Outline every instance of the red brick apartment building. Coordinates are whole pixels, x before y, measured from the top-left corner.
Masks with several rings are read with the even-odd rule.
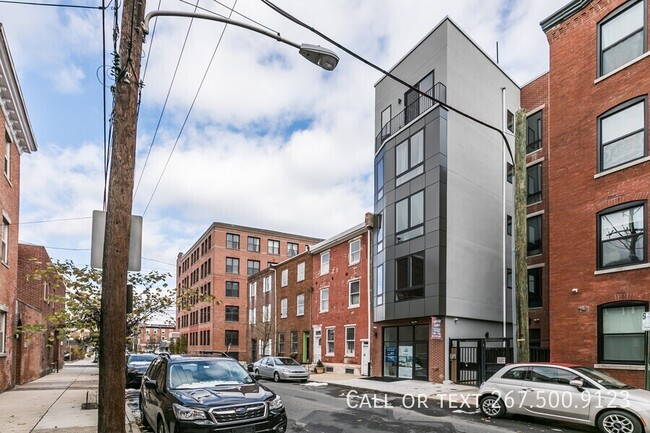
[[[313,259],[313,290],[311,294],[311,324],[313,332],[313,347],[312,358],[313,362],[322,361],[328,371],[343,373],[369,375],[368,367],[370,362],[370,340],[369,331],[371,324],[371,273],[370,255],[374,222],[372,214],[367,214],[364,223],[358,225],[312,247],[311,251]],[[303,335],[303,347],[305,339]]]
[[[644,336],[641,325],[642,313],[649,310],[650,292],[650,271],[647,230],[650,189],[650,155],[648,149],[648,96],[650,92],[650,59],[648,53],[648,5],[646,0],[575,0],[541,23],[550,45],[549,98],[545,116],[547,120],[550,149],[546,166],[549,171],[549,214],[550,324],[551,360],[594,366],[635,386],[643,386]]]
[[[30,153],[37,150],[35,141],[22,94],[3,28],[0,23],[0,107],[0,130],[4,145],[3,151],[4,159],[2,166],[3,173],[0,177],[0,209],[1,213],[0,232],[0,392],[13,387],[16,382],[16,342],[14,338],[17,323],[16,306],[18,279],[18,247],[20,168],[20,158],[23,153]]]
[[[312,289],[312,257],[307,249],[301,253],[276,265],[272,266],[249,278],[249,359],[254,361],[266,355],[290,356],[303,364],[311,361],[310,354]]]
[[[549,157],[548,134],[548,82],[549,74],[545,73],[521,88],[521,104],[527,114],[527,145],[526,150],[527,181],[528,289],[529,341],[532,348],[531,355],[535,357],[535,347],[549,348],[549,268],[548,264],[549,250],[549,215],[548,211],[549,193],[548,168]],[[508,215],[508,232],[511,236],[512,217]],[[511,271],[509,270],[509,287],[512,287]]]
[[[55,302],[57,298],[65,296],[65,287],[52,276],[42,279],[36,279],[32,278],[37,270],[43,269],[52,262],[44,246],[18,244],[18,251],[17,319],[17,327],[29,325],[41,325],[47,323],[47,318],[63,307],[63,303]],[[16,384],[24,384],[50,373],[55,369],[63,365],[64,345],[55,332],[54,327],[50,325],[44,332],[19,333],[16,342]]]
[[[141,327],[140,328],[134,342],[134,349],[138,352],[149,352],[161,350],[166,350],[172,338],[172,334],[175,329],[175,325],[171,324],[155,324],[151,323]]]
[[[248,308],[247,284],[248,277],[273,264],[279,263],[304,251],[307,246],[321,241],[314,238],[262,229],[241,226],[215,222],[209,228],[186,253],[179,253],[177,260],[177,293],[188,290],[204,294],[212,295],[214,299],[209,302],[201,302],[198,295],[183,307],[180,303],[177,307],[176,327],[183,336],[187,337],[189,353],[193,353],[228,350],[231,355],[243,360],[246,356],[248,324],[244,314]],[[238,320],[226,320],[227,312],[230,319],[236,318]]]

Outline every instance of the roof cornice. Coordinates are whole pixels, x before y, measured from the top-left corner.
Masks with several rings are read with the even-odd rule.
[[[561,23],[575,14],[581,10],[589,4],[593,0],[574,0],[569,3],[539,23],[543,31],[546,32],[556,25]]]

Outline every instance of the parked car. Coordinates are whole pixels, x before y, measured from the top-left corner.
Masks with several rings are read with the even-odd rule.
[[[281,380],[299,380],[302,382],[306,382],[309,378],[310,372],[294,359],[289,357],[283,357],[267,356],[254,363],[253,365],[254,373],[263,378],[272,379],[277,382]]]
[[[137,354],[131,353],[126,356],[126,388],[140,388],[141,381],[144,374],[153,360],[156,358],[156,355],[151,353]]]
[[[163,433],[171,432],[178,433],[186,432],[197,433],[235,432],[272,432],[285,433],[287,426],[287,418],[284,406],[280,397],[256,381],[238,361],[225,355],[206,357],[199,357],[172,355],[160,355],[152,362],[143,378],[139,395],[139,399],[142,423],[153,427],[156,432]]]
[[[604,433],[643,433],[643,426],[650,424],[650,392],[634,388],[595,369],[576,365],[541,363],[525,363],[505,366],[480,386],[479,393],[479,407],[483,414],[490,417],[501,417],[507,413],[527,415],[594,426]]]

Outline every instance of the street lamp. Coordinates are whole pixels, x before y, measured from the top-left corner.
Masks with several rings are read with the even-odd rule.
[[[132,12],[122,14],[121,40],[114,68],[116,80],[113,88],[114,98],[112,152],[106,210],[106,220],[103,255],[101,319],[98,430],[104,433],[125,433],[125,398],[124,393],[125,379],[124,350],[126,346],[126,294],[131,216],[133,197],[137,124],[136,108],[138,103],[140,85],[140,73],[143,36],[147,34],[149,20],[156,16],[176,16],[212,20],[244,28],[267,36],[299,49],[300,55],[329,72],[337,66],[339,59],[335,52],[316,45],[297,44],[283,38],[277,33],[219,16],[175,11],[155,11],[144,16],[146,0],[122,0],[122,10]],[[142,28],[135,23],[142,23]]]
[[[291,46],[299,49],[299,53],[308,60],[326,70],[331,71],[335,69],[339,61],[339,57],[331,50],[317,45],[307,44],[298,44],[282,37],[279,33],[273,32],[254,26],[227,18],[216,15],[177,11],[168,11],[160,10],[158,11],[153,11],[146,15],[142,24],[142,29],[145,36],[149,33],[149,23],[152,18],[159,16],[163,16],[184,17],[209,20],[220,22],[244,28],[261,34]]]

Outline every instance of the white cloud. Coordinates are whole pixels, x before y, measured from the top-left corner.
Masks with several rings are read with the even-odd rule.
[[[336,48],[342,60],[336,71],[328,73],[304,61],[294,49],[249,31],[228,26],[169,164],[145,215],[143,256],[173,264],[179,251],[186,251],[214,220],[322,237],[329,237],[362,221],[365,212],[372,210],[374,138],[374,84],[382,75]],[[537,23],[568,1],[495,1],[465,0],[461,2],[421,1],[275,0],[278,5],[383,68],[389,69],[448,14],[485,52],[494,57],[498,40],[501,67],[520,84],[544,72],[548,61],[546,38]],[[218,23],[195,20],[186,43],[188,18],[158,18],[155,36],[149,36],[143,50],[150,53],[140,114],[136,182],[138,178],[177,64],[175,81],[134,204],[134,213],[144,212],[202,80],[224,25]],[[52,79],[60,93],[87,92],[101,64],[101,14],[96,11],[63,10],[2,4],[0,11],[27,100],[65,111],[70,122],[59,127],[74,132],[76,113],[102,110],[98,106],[59,106],[57,100],[40,100],[37,88]],[[22,221],[85,217],[103,206],[102,130],[91,137],[79,135],[79,141],[63,141],[57,129],[37,138],[40,151],[22,157]],[[62,222],[21,226],[21,240],[52,246],[83,249],[90,247],[90,220],[73,220]],[[260,1],[239,0],[237,10],[294,41],[332,46],[317,36],[278,15]],[[51,249],[53,257],[77,256],[87,263],[86,253]],[[191,9],[176,1],[164,0],[160,9]],[[173,266],[145,261],[145,266],[173,271]],[[200,4],[225,14],[225,9],[212,1]],[[108,14],[108,44],[110,52],[112,17]],[[158,4],[150,2],[150,11]]]

